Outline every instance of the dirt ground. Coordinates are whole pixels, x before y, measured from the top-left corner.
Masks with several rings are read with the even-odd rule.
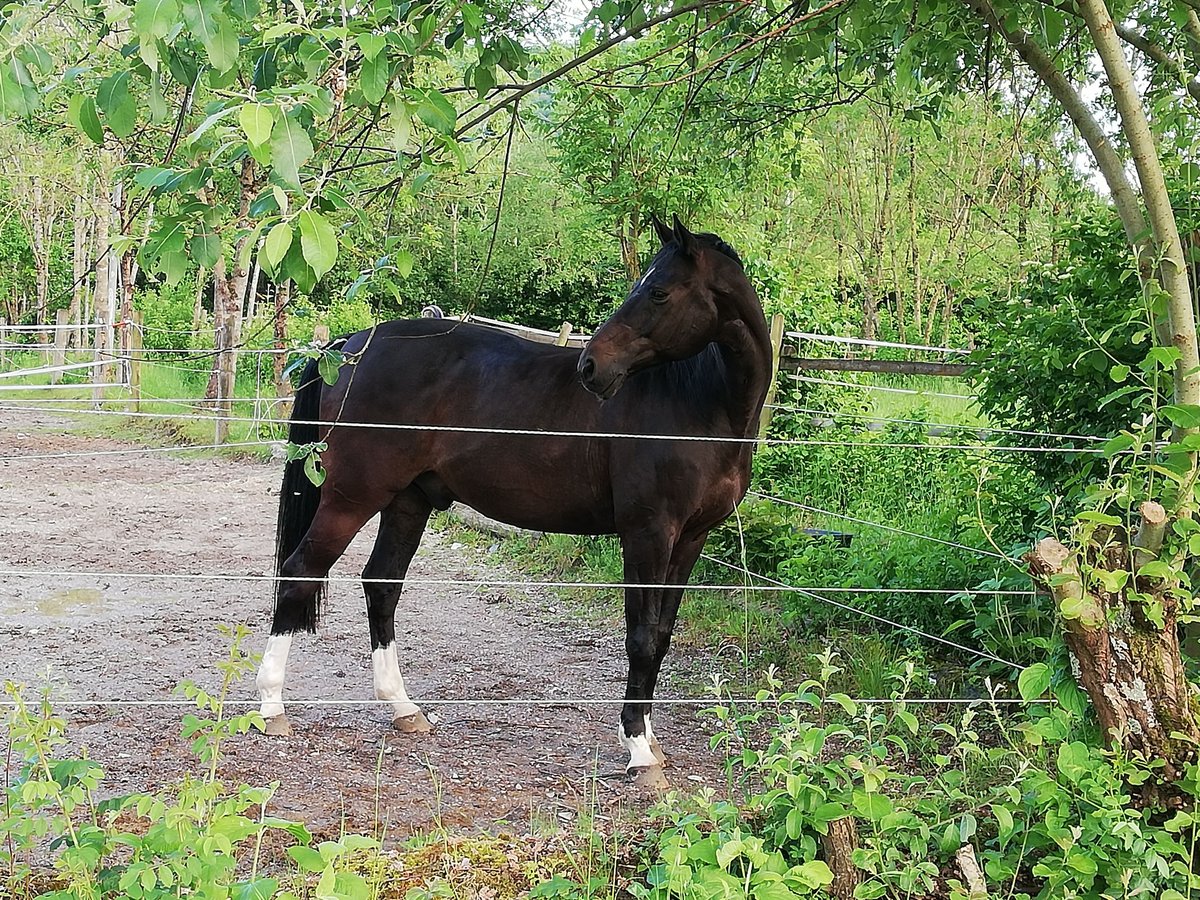
[[[217,626],[244,623],[254,632],[247,648],[260,652],[269,626],[270,584],[264,581],[171,579],[157,576],[187,574],[269,575],[280,465],[198,457],[197,453],[95,453],[135,449],[118,441],[77,436],[67,416],[0,410],[0,569],[21,572],[0,574],[0,678],[51,691],[69,721],[69,737],[106,768],[105,788],[112,794],[159,787],[194,767],[178,728],[186,707],[113,703],[178,699],[173,689],[185,678],[215,688],[228,643]],[[570,705],[571,699],[620,697],[624,682],[623,635],[619,623],[584,624],[547,589],[414,585],[406,588],[397,612],[399,655],[410,693],[438,718],[434,734],[418,737],[392,732],[383,706],[290,704],[295,736],[275,739],[254,732],[230,745],[222,772],[227,780],[257,785],[280,781],[272,813],[305,820],[316,833],[369,829],[382,819],[399,835],[438,826],[455,830],[518,830],[551,821],[568,824],[582,811],[614,814],[646,803],[623,779],[624,755],[616,744],[617,705]],[[319,634],[297,638],[291,655],[284,700],[364,700],[372,697],[368,636],[361,587],[348,581],[333,583]],[[718,760],[707,750],[708,726],[689,706],[666,706],[656,713],[655,729],[671,759],[671,782],[684,789],[725,784]],[[431,531],[414,561],[409,577],[435,579],[523,578],[522,573],[500,568],[486,550],[465,547]],[[667,662],[660,697],[678,697],[678,683],[697,683],[708,660],[673,652]],[[368,525],[333,572],[334,576],[356,576],[366,561],[374,528]],[[562,700],[563,705],[482,702],[458,705],[450,700],[522,700]],[[233,699],[255,700],[252,675],[235,686]]]

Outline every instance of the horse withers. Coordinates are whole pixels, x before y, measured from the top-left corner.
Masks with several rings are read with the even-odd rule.
[[[583,351],[534,343],[494,329],[435,318],[389,322],[347,337],[338,346],[347,358],[334,385],[323,384],[313,360],[305,370],[294,404],[288,439],[297,446],[322,441],[325,481],[319,488],[305,475],[303,459],[286,463],[277,525],[277,588],[272,628],[257,680],[269,733],[289,733],[281,693],[292,634],[316,630],[327,572],[363,526],[379,514],[378,535],[364,573],[376,697],[390,702],[396,728],[411,732],[428,731],[429,723],[407,694],[396,656],[394,614],[403,582],[431,512],[459,501],[496,520],[536,531],[619,536],[624,562],[626,639],[629,669],[618,739],[629,754],[627,769],[640,784],[662,784],[664,756],[651,728],[652,699],[685,586],[711,529],[729,516],[748,488],[753,440],[771,373],[771,345],[763,310],[735,252],[715,234],[692,234],[676,218],[672,229],[654,220],[662,246],[621,307],[598,329]]]

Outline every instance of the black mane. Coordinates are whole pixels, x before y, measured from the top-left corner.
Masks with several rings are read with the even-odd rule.
[[[712,233],[700,233],[695,236],[702,240],[710,247],[716,250],[734,261],[744,269],[744,264],[739,254],[725,241],[717,235]]]

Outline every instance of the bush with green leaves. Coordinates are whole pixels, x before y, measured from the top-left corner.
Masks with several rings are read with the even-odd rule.
[[[267,831],[284,831],[297,842],[287,851],[297,868],[294,878],[317,880],[317,895],[363,900],[372,895],[366,880],[346,862],[353,854],[380,850],[375,839],[352,835],[313,846],[313,836],[303,824],[277,818],[266,812],[274,787],[229,786],[217,776],[224,742],[263,725],[257,711],[229,717],[225,699],[232,684],[253,668],[241,645],[249,631],[242,627],[227,631],[232,643],[228,657],[218,665],[222,674],[220,688],[213,694],[189,682],[180,691],[195,704],[198,712],[184,716],[181,731],[203,769],[156,793],[134,793],[97,800],[104,788],[104,769],[93,760],[60,756],[66,724],[46,700],[31,706],[13,684],[6,689],[13,704],[7,723],[10,767],[0,825],[0,891],[11,897],[39,896],[56,900],[96,900],[115,896],[148,900],[175,897],[297,900],[295,892],[281,888],[281,879],[261,872],[260,854]],[[54,853],[51,872],[33,864],[48,848]]]
[[[954,858],[966,844],[982,865],[989,895],[1022,900],[1131,897],[1184,898],[1200,890],[1200,876],[1193,872],[1198,820],[1191,812],[1141,807],[1130,790],[1153,776],[1155,763],[1130,759],[1096,745],[1096,729],[1082,717],[1087,705],[1069,677],[1056,679],[1053,699],[1021,709],[986,699],[947,721],[920,714],[904,700],[912,669],[897,678],[890,702],[863,704],[828,689],[839,668],[832,653],[819,658],[820,676],[784,693],[774,677],[751,705],[716,706],[718,729],[712,744],[724,751],[738,802],[671,798],[657,811],[658,838],[646,882],[634,895],[661,900],[724,897],[723,890],[740,884],[735,895],[777,900],[808,896],[828,875],[822,842],[834,821],[849,820],[858,836],[850,859],[859,876],[855,898],[969,897]],[[1027,700],[1037,702],[1051,685],[1050,668],[1042,665],[1020,680]]]
[[[978,383],[978,403],[993,423],[1010,429],[1066,435],[1111,437],[1165,401],[1172,384],[1148,354],[1154,342],[1149,310],[1119,220],[1107,207],[1083,213],[1065,230],[1063,258],[1034,268],[1021,289],[1010,297],[981,301],[977,309],[979,345],[971,359]],[[1093,460],[1084,454],[1029,454],[1028,464],[1055,485],[1069,478],[1085,484]],[[1013,434],[1013,443],[1042,444],[1046,437]],[[1064,437],[1054,443],[1085,448],[1086,442]]]

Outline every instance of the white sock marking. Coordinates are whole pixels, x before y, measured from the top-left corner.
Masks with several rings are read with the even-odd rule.
[[[618,725],[618,735],[621,746],[630,754],[630,760],[626,766],[627,770],[641,767],[654,766],[659,764],[650,747],[650,739],[652,735],[650,728],[649,717],[644,717],[645,732],[635,737],[627,737],[623,725]]]
[[[261,700],[260,712],[264,719],[272,718],[283,714],[282,689],[285,677],[286,664],[292,640],[291,634],[271,635],[268,639],[256,680]]]
[[[373,650],[372,657],[375,693],[377,699],[391,701],[393,710],[394,718],[410,716],[420,712],[420,708],[410,700],[407,694],[403,678],[399,669],[395,644]]]

